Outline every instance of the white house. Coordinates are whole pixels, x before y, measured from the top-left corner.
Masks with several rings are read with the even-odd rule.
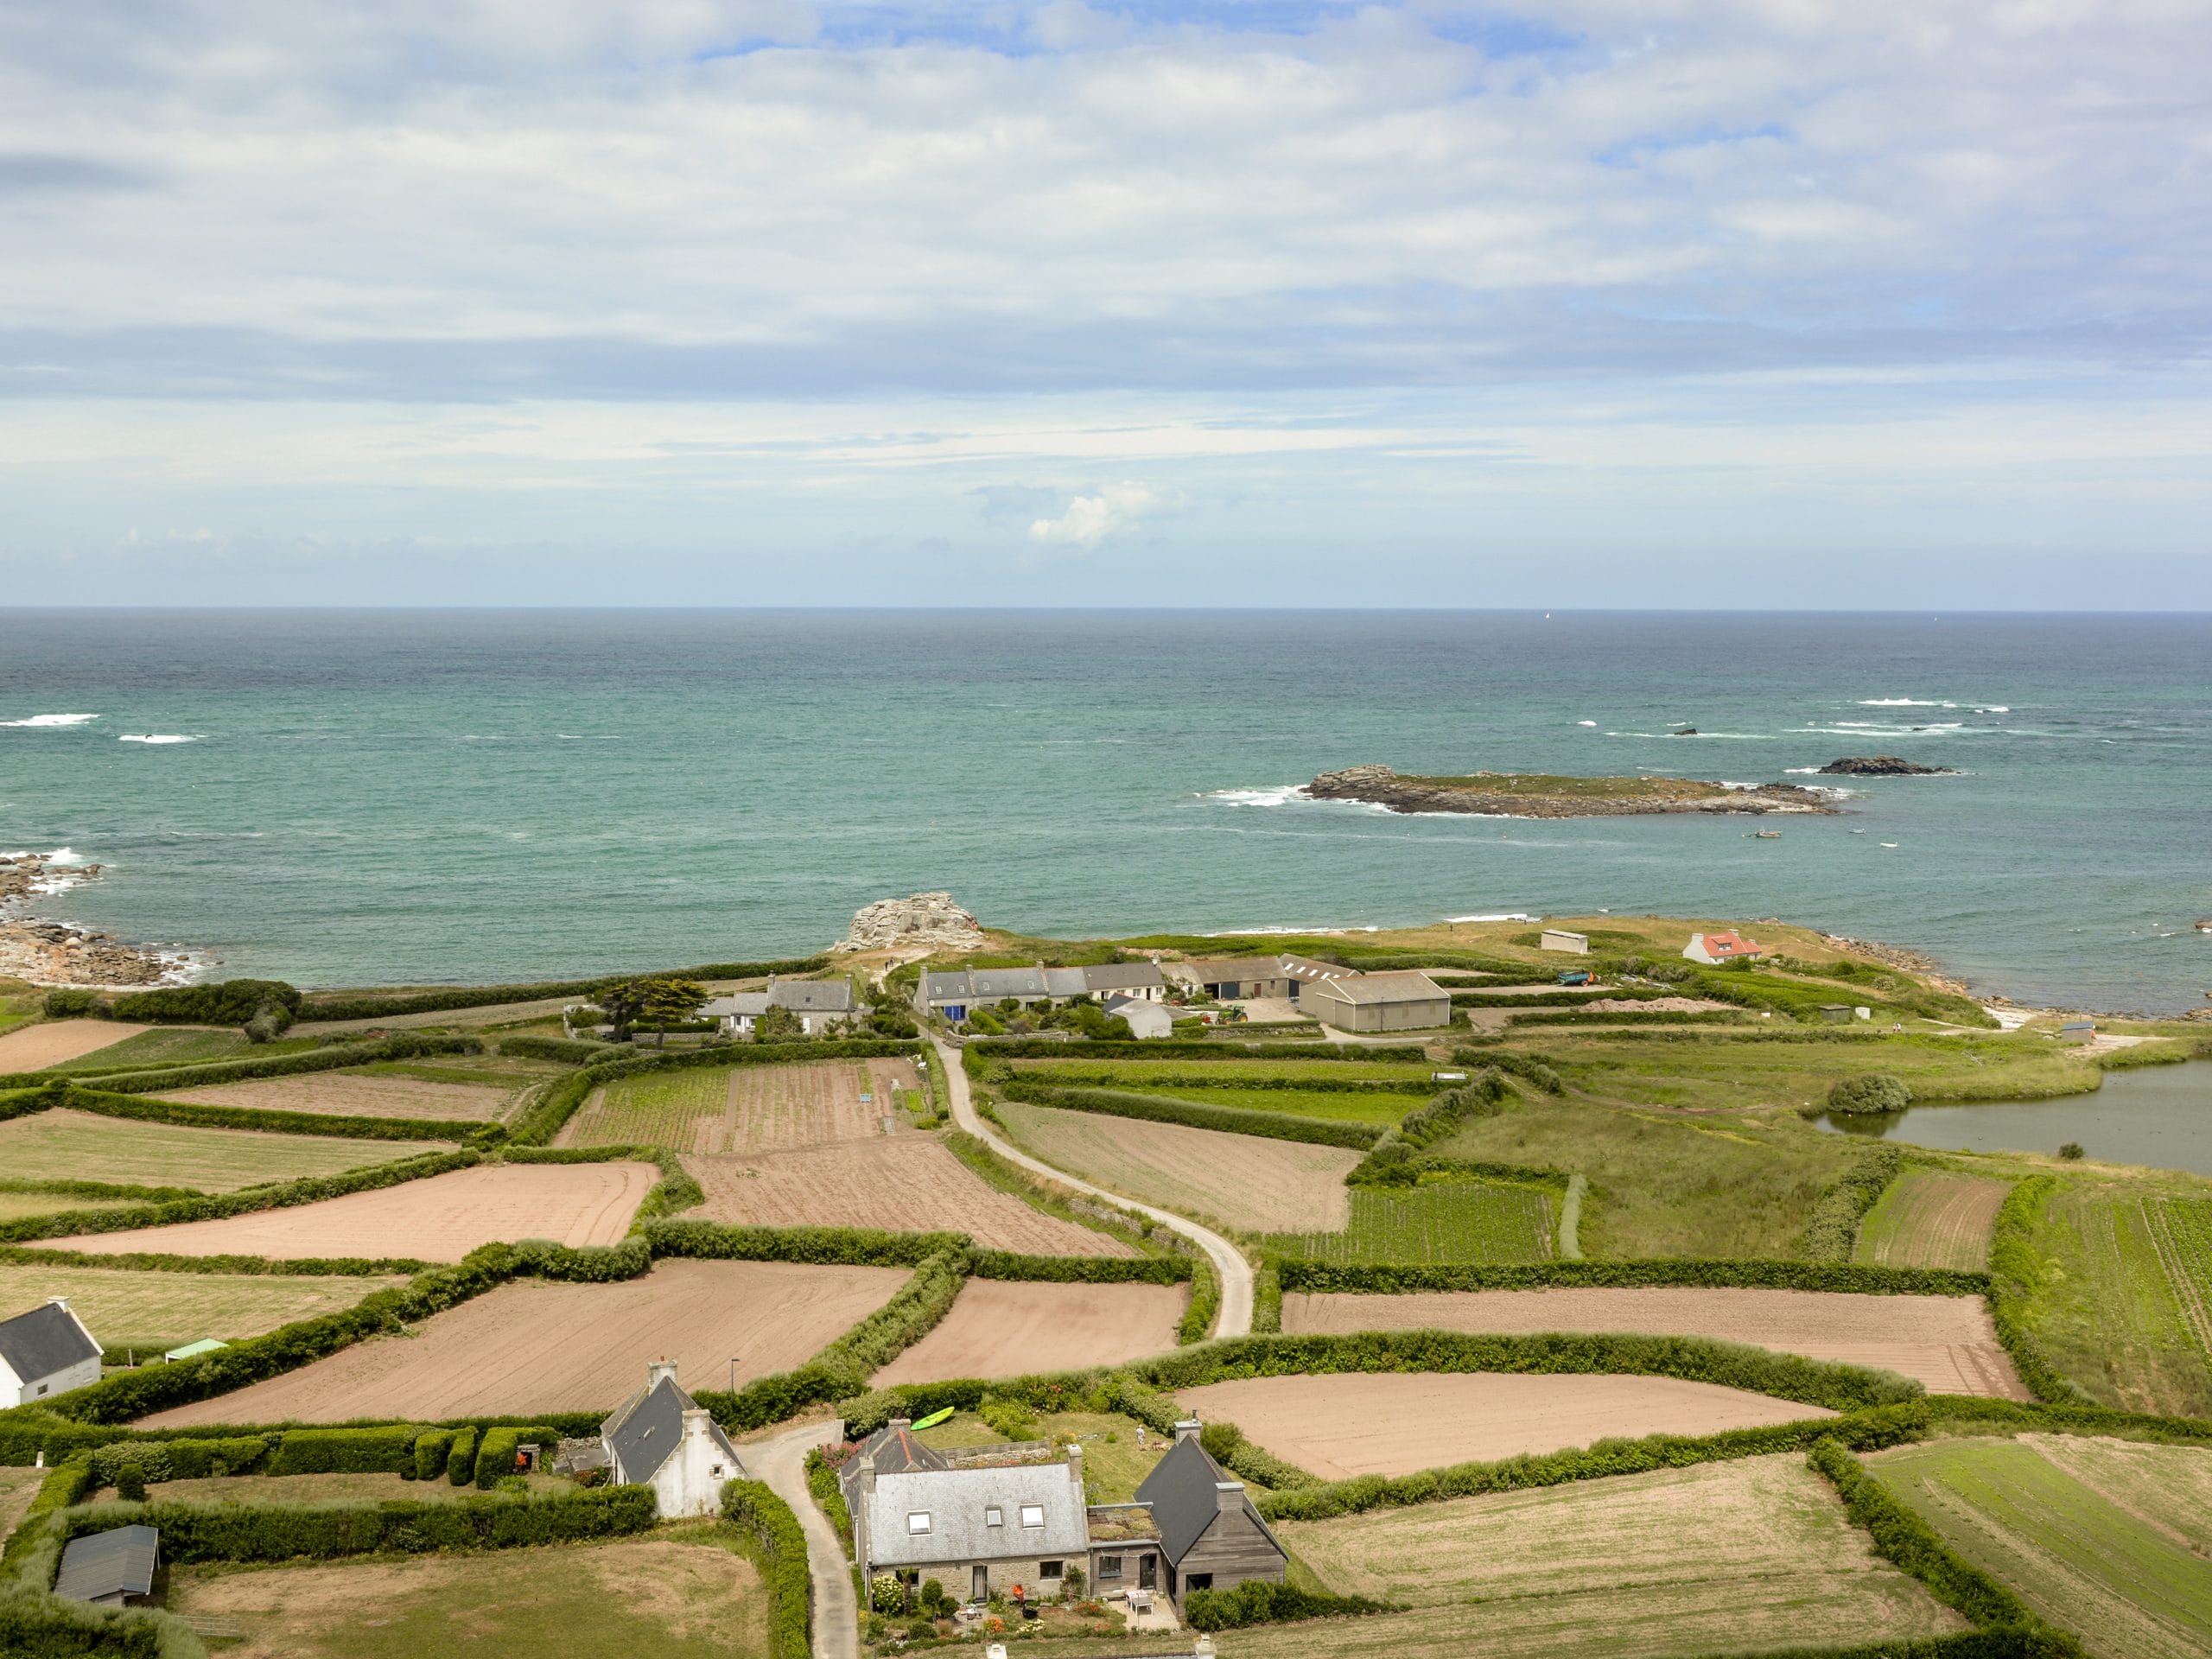
[[[601,1424],[601,1440],[613,1484],[652,1485],[662,1518],[718,1515],[722,1485],[728,1480],[748,1478],[730,1440],[709,1414],[677,1383],[676,1362],[665,1360],[649,1363],[647,1383]]]
[[[0,1406],[10,1407],[30,1403],[100,1381],[103,1350],[63,1298],[53,1298],[42,1306],[0,1323]]]
[[[1719,931],[1694,933],[1682,953],[1684,957],[1707,965],[1716,965],[1731,961],[1756,958],[1765,954],[1767,948],[1744,938],[1732,929]]]
[[[831,1022],[852,1018],[855,1009],[852,982],[842,977],[819,981],[772,981],[764,991],[735,994],[711,1001],[701,1007],[699,1018],[718,1020],[725,1033],[740,1037],[751,1034],[758,1020],[772,1007],[785,1009],[797,1016],[804,1035],[820,1035]]]
[[[1040,1599],[1060,1596],[1068,1567],[1088,1567],[1090,1535],[1080,1446],[1063,1463],[960,1468],[930,1467],[925,1461],[910,1462],[896,1473],[877,1469],[873,1451],[861,1452],[848,1487],[854,1526],[855,1558],[867,1580],[887,1571],[912,1582],[932,1577],[954,1598],[977,1602],[1019,1586]]]

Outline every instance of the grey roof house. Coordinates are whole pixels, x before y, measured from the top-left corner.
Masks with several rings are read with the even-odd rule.
[[[1243,1483],[1225,1473],[1199,1443],[1200,1423],[1189,1420],[1177,1423],[1175,1442],[1136,1491],[1137,1501],[1150,1507],[1168,1566],[1166,1589],[1179,1601],[1192,1590],[1205,1588],[1227,1589],[1250,1580],[1285,1580],[1287,1553],[1254,1506]]]
[[[0,1322],[0,1406],[12,1407],[46,1398],[99,1381],[104,1351],[63,1298],[54,1298],[40,1306]]]
[[[662,1518],[719,1514],[721,1489],[728,1480],[747,1478],[736,1451],[719,1425],[677,1382],[677,1364],[664,1360],[649,1363],[647,1382],[601,1423],[600,1438],[613,1484],[652,1484]]]
[[[944,1470],[950,1466],[944,1456],[919,1440],[912,1431],[910,1418],[894,1418],[861,1444],[855,1455],[846,1462],[839,1472],[840,1484],[849,1509],[856,1512],[863,1464],[879,1475]]]
[[[1021,1586],[1025,1593],[1050,1598],[1060,1593],[1069,1566],[1085,1567],[1090,1560],[1090,1533],[1080,1446],[1065,1462],[961,1468],[911,1468],[900,1472],[882,1472],[866,1452],[851,1465],[855,1556],[868,1580],[887,1572],[912,1581],[933,1578],[957,1599],[978,1600]]]
[[[118,1606],[143,1603],[151,1594],[159,1560],[158,1532],[152,1527],[137,1523],[73,1539],[63,1551],[53,1590],[57,1597],[102,1605]]]
[[[851,981],[842,977],[824,980],[772,981],[764,991],[735,994],[711,1001],[700,1009],[700,1017],[719,1020],[725,1031],[734,1035],[750,1035],[758,1020],[772,1007],[785,1009],[798,1016],[802,1030],[808,1035],[819,1034],[830,1023],[852,1016],[855,1007]]]

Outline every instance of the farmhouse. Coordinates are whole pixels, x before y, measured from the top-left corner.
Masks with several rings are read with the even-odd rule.
[[[1156,963],[1141,962],[1061,968],[981,969],[924,973],[917,985],[912,1005],[923,1016],[939,1015],[956,1023],[966,1019],[974,1007],[988,1007],[1010,999],[1025,1007],[1045,1002],[1063,1003],[1085,997],[1120,997],[1150,1002],[1164,1002],[1166,983]]]
[[[1207,995],[1224,1001],[1292,997],[1294,980],[1279,957],[1194,960],[1182,965],[1185,977],[1202,987]]]
[[[760,1018],[772,1007],[785,1009],[797,1015],[804,1035],[819,1035],[832,1021],[851,1018],[855,1006],[851,981],[841,977],[820,981],[772,981],[765,991],[740,993],[709,1001],[700,1011],[700,1018],[719,1020],[724,1032],[732,1035],[750,1035]]]
[[[158,1533],[155,1528],[141,1524],[121,1527],[74,1539],[64,1548],[54,1587],[55,1596],[100,1605],[119,1607],[149,1603],[158,1564]]]
[[[1016,1585],[1048,1599],[1060,1595],[1069,1566],[1084,1567],[1090,1560],[1090,1528],[1080,1446],[1071,1449],[1067,1462],[985,1467],[910,1466],[895,1473],[880,1471],[868,1450],[855,1459],[851,1484],[855,1557],[867,1581],[887,1572],[911,1584],[933,1578],[955,1598],[976,1601],[1009,1592]],[[875,1440],[897,1461],[910,1459],[919,1448],[899,1422],[893,1439]]]
[[[1766,948],[1744,938],[1732,929],[1711,932],[1693,933],[1682,953],[1684,957],[1709,966],[1737,960],[1754,959],[1766,953]]]
[[[1309,986],[1300,1007],[1325,1025],[1346,1032],[1396,1031],[1449,1025],[1452,1014],[1450,995],[1422,972],[1406,969],[1347,977]]]
[[[1253,1579],[1282,1583],[1286,1576],[1287,1553],[1252,1503],[1243,1483],[1231,1478],[1199,1444],[1200,1424],[1194,1419],[1177,1423],[1173,1445],[1136,1491],[1137,1500],[1148,1507],[1157,1527],[1166,1564],[1166,1591],[1179,1601],[1192,1590],[1227,1589]]]
[[[665,1360],[649,1363],[647,1382],[600,1425],[601,1446],[613,1484],[652,1484],[662,1518],[719,1514],[722,1485],[728,1480],[747,1478],[734,1446],[709,1414],[677,1383],[676,1363]]]
[[[99,1382],[104,1351],[63,1298],[53,1298],[44,1305],[0,1323],[0,1406],[14,1407]]]

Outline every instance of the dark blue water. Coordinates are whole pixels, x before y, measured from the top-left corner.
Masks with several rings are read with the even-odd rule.
[[[2212,939],[2187,927],[2212,907],[2212,619],[1312,613],[432,612],[89,613],[0,611],[0,721],[96,713],[76,726],[0,725],[0,846],[72,849],[112,871],[47,909],[127,936],[212,948],[232,973],[272,973],[305,984],[494,978],[816,948],[866,900],[947,887],[991,923],[1040,933],[1411,923],[1450,914],[1611,909],[1791,919],[1927,949],[1980,986],[2028,1000],[2169,1010],[2198,1004],[2212,979]],[[1416,817],[1287,798],[1318,770],[1374,759],[1408,770],[1659,771],[1748,783],[1867,752],[1965,768],[1965,777],[1866,781],[1849,818],[1790,822],[1782,841],[1754,841],[1745,820],[1668,817],[1551,822]]]

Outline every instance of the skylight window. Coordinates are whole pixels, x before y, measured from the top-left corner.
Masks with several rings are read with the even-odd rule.
[[[1045,1524],[1044,1507],[1040,1504],[1025,1504],[1020,1507],[1020,1523],[1026,1529],[1041,1529]]]
[[[985,1511],[985,1524],[988,1527],[1000,1527],[1003,1525],[1003,1510],[998,1506],[987,1506]]]
[[[910,1535],[928,1535],[931,1529],[931,1516],[930,1511],[909,1512],[907,1518],[907,1529]]]

